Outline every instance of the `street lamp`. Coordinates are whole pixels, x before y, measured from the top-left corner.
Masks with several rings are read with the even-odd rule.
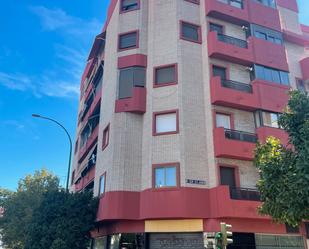
[[[70,171],[71,162],[72,152],[72,140],[70,135],[67,130],[62,124],[55,120],[51,118],[39,115],[40,114],[32,114],[32,117],[37,118],[39,118],[51,121],[55,123],[62,128],[65,132],[69,140],[70,149],[69,156],[68,170],[67,174],[66,185],[66,191],[68,192],[69,185]]]

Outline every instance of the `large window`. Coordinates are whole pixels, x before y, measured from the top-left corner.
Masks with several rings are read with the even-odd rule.
[[[133,86],[134,87],[144,87],[145,85],[146,78],[145,73],[146,75],[146,69],[143,67],[131,67],[129,68],[121,69],[119,73],[119,87],[118,98],[120,99],[132,97]]]
[[[178,133],[178,112],[176,111],[168,111],[170,112],[166,112],[154,113],[154,128],[153,134],[156,135],[173,134]]]
[[[171,65],[156,67],[154,70],[154,86],[163,86],[173,84],[177,84],[177,64],[173,64]]]
[[[226,167],[220,166],[220,184],[223,185],[227,185],[231,188],[236,188],[236,181],[235,168],[231,167]]]
[[[260,3],[264,5],[272,8],[276,8],[276,4],[275,0],[255,0],[255,1]]]
[[[289,76],[288,72],[282,71],[259,65],[254,65],[254,71],[252,75],[251,74],[252,80],[256,79],[260,79],[284,85],[289,85]]]
[[[264,126],[276,128],[280,128],[278,122],[280,114],[278,113],[274,113],[262,111],[257,111],[255,114],[256,125],[257,127]]]
[[[122,50],[134,48],[138,47],[138,31],[135,31],[133,32],[122,34],[119,35],[119,41],[118,46],[119,50]]]
[[[304,240],[302,236],[291,236],[271,235],[255,234],[256,248],[257,249],[263,249],[267,248],[268,249],[272,249],[276,248],[281,249],[285,248],[286,249],[304,249]]]
[[[260,39],[266,40],[276,44],[280,44],[280,46],[283,42],[283,38],[282,33],[281,33],[277,31],[266,28],[265,27],[254,24],[252,24],[251,27],[251,34]]]
[[[104,174],[100,177],[99,184],[99,196],[104,194],[105,193],[106,179],[106,174]]]
[[[158,166],[154,168],[154,178],[155,188],[162,188],[177,187],[177,166],[175,165],[166,165],[164,166]]]
[[[231,129],[231,115],[220,113],[216,113],[216,127],[222,127],[226,129]]]
[[[185,40],[191,41],[199,43],[201,43],[202,39],[201,38],[201,27],[197,25],[185,22],[181,22],[181,38]]]
[[[139,1],[141,0],[121,0],[121,12],[125,12],[139,9],[139,3],[140,5]]]

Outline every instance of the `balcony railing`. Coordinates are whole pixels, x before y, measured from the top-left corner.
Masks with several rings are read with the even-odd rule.
[[[250,84],[242,83],[243,82],[238,82],[230,80],[223,80],[222,78],[221,83],[221,85],[224,87],[232,89],[249,93],[251,93],[253,92],[252,87]]]
[[[257,189],[243,188],[230,188],[230,195],[231,199],[238,200],[243,200],[256,201],[260,201],[260,194],[258,190]]]
[[[248,48],[248,42],[244,40],[229,36],[222,34],[217,34],[218,40],[225,43],[240,47],[241,48]]]
[[[243,9],[243,0],[217,0],[220,2],[225,3],[231,6],[238,8]]]
[[[228,129],[225,129],[225,137],[228,139],[243,141],[245,142],[256,143],[258,139],[256,134],[247,132],[240,131]]]

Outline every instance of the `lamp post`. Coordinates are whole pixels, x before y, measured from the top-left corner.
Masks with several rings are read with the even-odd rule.
[[[55,123],[62,128],[65,132],[69,140],[70,149],[69,156],[68,170],[67,174],[66,185],[66,191],[68,192],[69,187],[70,169],[71,165],[72,149],[72,140],[70,135],[67,130],[62,124],[55,120],[51,118],[39,115],[40,114],[32,114],[32,117],[37,118],[39,118],[51,121]]]

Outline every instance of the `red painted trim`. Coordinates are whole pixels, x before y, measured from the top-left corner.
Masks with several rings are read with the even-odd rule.
[[[200,1],[198,0],[184,0],[184,1],[193,3],[199,5],[200,3]]]
[[[304,33],[308,33],[309,36],[309,26],[307,25],[301,24],[300,27],[301,25],[301,29]]]
[[[152,135],[155,136],[165,135],[178,134],[179,132],[179,110],[177,109],[173,109],[175,110],[170,110],[158,112],[154,112],[153,115],[153,130]],[[157,133],[156,130],[156,117],[160,115],[169,114],[171,114],[174,113],[176,114],[176,131],[167,132]]]
[[[307,81],[308,79],[309,81],[309,69],[308,71],[309,65],[309,57],[307,57],[300,61],[301,70],[302,72],[303,80]]]
[[[110,125],[109,123],[103,131],[103,135],[102,146],[102,151],[105,150],[105,149],[108,145],[109,144],[110,132]]]
[[[178,64],[176,63],[172,64],[163,65],[155,67],[154,66],[153,75],[153,87],[155,88],[159,87],[163,87],[171,85],[175,85],[178,84]],[[158,69],[167,68],[169,67],[174,67],[175,69],[174,81],[172,82],[162,83],[156,84],[157,80],[156,77],[156,73]]]
[[[105,172],[100,176],[99,181],[99,192],[98,194],[99,198],[105,197],[104,196],[106,192],[106,172]],[[102,193],[100,193],[101,189],[101,180],[103,176],[104,178],[104,192]]]
[[[235,165],[225,164],[221,164],[220,162],[217,166],[218,170],[218,182],[221,186],[221,178],[220,167],[231,168],[235,169],[234,170],[235,183],[237,188],[239,188],[241,186],[240,181],[240,176],[239,167]]]
[[[146,112],[146,105],[147,97],[146,99],[147,93],[146,88],[140,87],[133,87],[133,92],[132,97],[128,98],[121,99],[117,99],[115,102],[115,113],[126,112],[130,112],[140,114],[142,114]]]
[[[201,26],[196,24],[181,20],[180,21],[179,23],[180,27],[180,32],[179,30],[180,35],[180,39],[188,41],[195,43],[202,44],[202,37]],[[196,27],[197,29],[198,35],[198,39],[197,41],[183,36],[183,24],[188,24]]]
[[[118,69],[120,69],[135,66],[147,67],[147,56],[142,54],[132,54],[134,55],[130,55],[119,57],[118,58]]]
[[[285,40],[292,43],[302,46],[309,46],[309,38],[303,35],[297,34],[290,31],[284,30],[283,29],[283,34],[284,40]]]
[[[123,33],[120,33],[118,36],[118,52],[124,51],[132,49],[136,49],[139,48],[139,30],[134,30],[132,31],[127,32]],[[136,45],[131,47],[125,48],[120,48],[120,42],[121,36],[130,34],[134,34],[132,33],[136,33]]]
[[[298,5],[296,0],[276,0],[278,6],[289,9],[293,11],[298,13],[299,12]]]
[[[110,3],[107,14],[107,18],[104,26],[102,32],[105,32],[107,29],[109,23],[111,19],[115,9],[118,2],[118,0],[111,0]]]
[[[119,13],[122,14],[133,11],[139,10],[140,8],[140,4],[141,6],[140,0],[137,0],[137,3],[138,5],[136,9],[126,10],[123,11],[122,9],[123,5],[123,0],[120,0],[119,9]]]
[[[214,126],[215,127],[216,127],[219,128],[219,127],[217,127],[217,125],[216,118],[216,114],[220,114],[228,116],[230,116],[230,125],[231,129],[235,129],[235,124],[234,113],[230,112],[223,111],[219,110],[215,110],[214,108],[213,112]]]
[[[152,186],[153,190],[157,191],[168,190],[175,190],[180,188],[180,163],[178,162],[170,162],[172,163],[154,164],[152,166]],[[167,168],[172,166],[175,166],[176,168],[176,187],[168,187],[156,188],[155,185],[155,170],[158,168]]]

